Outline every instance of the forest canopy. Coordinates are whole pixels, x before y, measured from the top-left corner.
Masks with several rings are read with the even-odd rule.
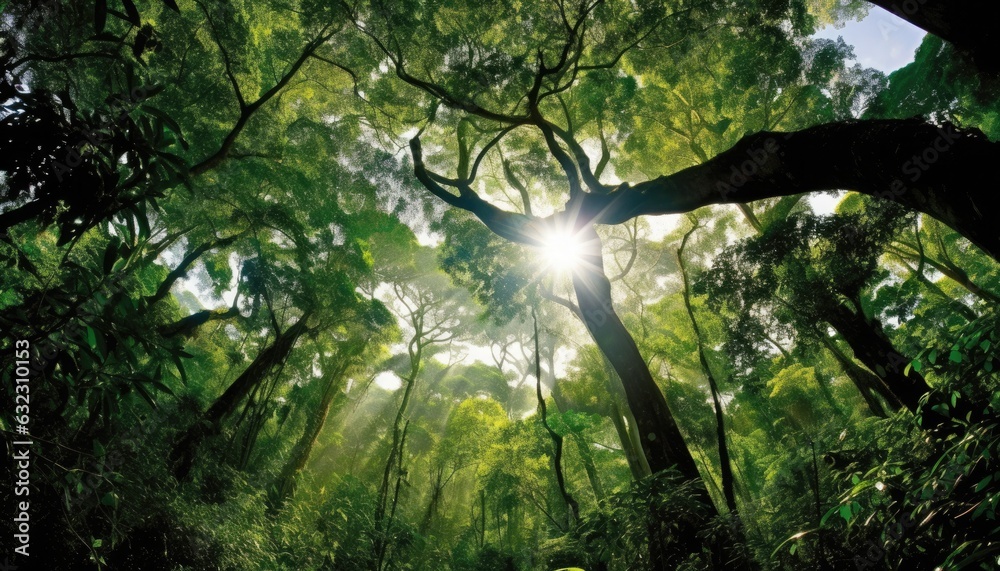
[[[1000,428],[1000,238],[989,203],[1000,179],[1000,77],[994,7],[983,1],[743,0],[496,0],[285,0],[16,0],[0,3],[0,429],[3,442],[3,568],[149,570],[334,570],[571,571],[819,569],[995,569],[1000,562]],[[870,15],[925,33],[910,63],[888,73],[862,65],[852,45],[816,34]]]

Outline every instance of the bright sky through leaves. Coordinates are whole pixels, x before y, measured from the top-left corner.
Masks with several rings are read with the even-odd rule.
[[[828,26],[818,31],[813,37],[828,39],[842,37],[847,44],[853,46],[857,62],[866,67],[872,67],[884,73],[890,73],[913,61],[915,51],[924,37],[925,32],[880,7],[873,6],[867,16],[859,21],[849,21],[840,29]]]

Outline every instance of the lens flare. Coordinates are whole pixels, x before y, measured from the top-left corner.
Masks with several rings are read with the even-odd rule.
[[[541,252],[542,257],[547,266],[558,271],[568,271],[574,269],[580,262],[583,251],[582,245],[577,235],[570,231],[554,231],[544,237]]]

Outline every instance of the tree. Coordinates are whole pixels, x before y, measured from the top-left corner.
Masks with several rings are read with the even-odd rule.
[[[690,236],[699,226],[696,218],[692,227],[684,236],[680,247],[677,251],[677,258],[684,286],[683,294],[685,306],[697,342],[699,361],[709,382],[715,413],[716,429],[722,478],[722,486],[727,506],[731,514],[737,514],[734,486],[734,481],[728,448],[719,385],[713,373],[708,361],[702,337],[691,302],[691,295],[689,281],[683,258],[684,249]]]
[[[699,290],[709,294],[716,309],[728,302],[741,323],[753,321],[760,303],[774,306],[765,314],[794,325],[795,331],[812,332],[837,356],[860,391],[870,401],[873,390],[891,403],[897,402],[916,412],[921,396],[931,389],[917,372],[903,372],[908,360],[897,351],[863,301],[862,291],[872,280],[878,258],[890,237],[898,230],[900,222],[897,210],[873,205],[863,219],[859,214],[847,220],[824,220],[813,217],[791,217],[762,235],[728,251],[718,258],[711,272],[704,275]],[[881,380],[876,381],[855,369],[846,359],[841,358],[835,344],[817,322],[829,324],[853,350],[855,357]]]
[[[445,275],[426,271],[429,253],[425,250],[413,250],[414,242],[411,235],[408,245],[411,249],[409,257],[398,258],[381,276],[388,280],[387,285],[394,297],[390,307],[405,324],[405,330],[409,337],[406,348],[409,365],[402,382],[403,394],[389,431],[390,447],[382,475],[374,517],[373,561],[376,569],[383,569],[390,561],[390,533],[396,512],[401,483],[406,471],[403,467],[406,436],[409,425],[408,408],[418,376],[435,345],[449,344],[458,337],[463,316],[468,316],[468,310],[462,307],[462,298],[445,286]],[[392,479],[394,473],[396,477],[394,486]]]

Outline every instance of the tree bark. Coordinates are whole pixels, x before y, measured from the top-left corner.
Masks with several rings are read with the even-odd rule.
[[[381,481],[373,520],[375,535],[372,551],[377,571],[381,571],[388,549],[388,533],[392,523],[392,516],[386,514],[391,477],[394,467],[399,472],[398,466],[402,463],[403,449],[408,420],[404,421],[407,408],[420,369],[423,349],[423,322],[420,318],[413,320],[415,331],[409,345],[410,372],[403,382],[403,396],[392,426],[392,438],[389,456],[386,461]]]
[[[635,420],[627,410],[616,402],[612,406],[612,421],[618,434],[632,475],[635,480],[639,480],[650,475],[652,472],[646,460],[638,434],[635,428]]]
[[[575,442],[581,458],[583,465],[596,500],[600,502],[605,496],[604,488],[594,461],[592,452],[589,444],[581,435],[572,435],[571,437]]]
[[[601,241],[593,226],[585,225],[577,230],[583,252],[573,271],[573,282],[578,304],[588,331],[621,380],[629,408],[635,418],[645,457],[653,474],[674,467],[684,480],[700,480],[692,489],[696,500],[706,507],[702,517],[716,517],[718,513],[691,454],[659,388],[632,337],[614,310],[610,282],[604,273]],[[694,520],[680,521],[670,541],[693,553],[698,551],[704,541],[696,535],[701,524],[696,515]],[[720,538],[712,546],[712,558],[719,568],[740,568],[749,564],[744,557],[735,551],[730,539]],[[663,550],[667,538],[661,532],[663,525],[654,525],[654,520],[670,520],[670,514],[659,513],[650,503],[650,555],[662,565],[668,565]]]
[[[743,137],[735,146],[703,163],[632,186],[626,183],[602,193],[578,191],[564,210],[545,219],[503,210],[478,196],[466,182],[454,181],[461,194],[449,193],[425,167],[419,138],[410,139],[415,175],[430,192],[448,204],[472,212],[494,233],[511,241],[534,246],[543,245],[545,231],[552,223],[570,221],[577,227],[598,224],[619,224],[638,216],[684,213],[712,204],[735,204],[818,191],[852,190],[878,198],[892,200],[933,217],[957,231],[995,259],[1000,259],[1000,235],[993,226],[989,198],[977,189],[996,187],[1000,181],[1000,143],[991,143],[979,129],[961,130],[947,120],[938,126],[920,119],[898,120],[848,120],[824,124],[793,132],[761,132]]]
[[[700,479],[700,474],[661,392],[654,380],[631,335],[615,312],[611,297],[610,283],[604,274],[600,239],[593,227],[587,227],[580,233],[586,251],[573,274],[574,287],[586,327],[621,379],[629,407],[635,417],[642,440],[642,447],[653,473],[675,466],[686,479]],[[707,500],[707,491],[702,487]]]
[[[900,354],[878,324],[871,323],[863,316],[840,303],[833,309],[828,317],[828,321],[840,334],[852,349],[856,358],[883,380],[896,398],[911,411],[916,411],[920,398],[931,390],[921,375],[911,369],[907,375],[903,371],[910,360]]]
[[[633,415],[628,409],[625,392],[622,382],[614,368],[602,352],[601,357],[606,374],[606,388],[610,396],[607,409],[600,412],[611,419],[618,435],[626,459],[634,479],[638,481],[652,473],[642,448],[641,441],[636,431],[636,423]],[[581,322],[585,322],[585,318],[579,307],[570,301],[548,293],[543,290],[542,297],[563,306],[571,311]],[[558,385],[554,385],[553,396],[558,406],[561,393],[558,389]]]
[[[541,422],[553,443],[554,452],[552,460],[558,487],[561,495],[567,507],[569,518],[567,530],[572,530],[579,520],[579,504],[567,489],[562,464],[564,438],[554,431],[548,423],[546,404],[541,391],[541,374],[537,317],[533,308],[532,314],[534,333],[536,392],[537,403]]]
[[[888,388],[880,378],[855,363],[849,356],[845,355],[835,343],[821,332],[817,332],[821,341],[834,356],[846,375],[850,379],[864,399],[871,413],[883,419],[888,416],[882,403],[877,396],[880,395],[897,409],[903,406],[897,397]]]
[[[418,527],[418,533],[425,536],[430,529],[433,519],[437,514],[438,508],[444,489],[448,482],[443,476],[444,466],[438,466],[434,483],[432,484],[431,497],[421,522]]]
[[[968,306],[944,292],[942,288],[936,283],[927,278],[921,270],[913,267],[901,260],[901,264],[907,269],[913,277],[925,287],[927,291],[939,297],[942,301],[950,306],[954,312],[971,322],[977,317],[976,313]]]
[[[955,282],[980,299],[994,305],[1000,304],[1000,297],[991,291],[983,288],[973,282],[967,272],[963,269],[946,261],[940,262],[928,257],[924,257],[924,261],[948,278]]]

